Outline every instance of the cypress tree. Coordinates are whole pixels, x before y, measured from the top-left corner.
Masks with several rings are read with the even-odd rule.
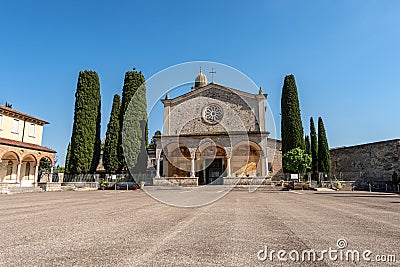
[[[120,113],[120,107],[121,103],[119,94],[115,94],[113,99],[113,103],[109,122],[107,126],[106,136],[105,141],[103,159],[103,163],[105,168],[108,173],[116,173],[119,167],[118,147],[119,143],[120,129],[120,123],[119,119]]]
[[[65,162],[65,173],[70,173],[70,154],[71,144],[69,141],[68,145],[66,157]]]
[[[311,156],[311,148],[310,137],[311,136],[307,135],[305,137],[305,153]]]
[[[95,172],[100,156],[100,150],[101,142],[100,137],[101,107],[100,84],[98,74],[94,71],[85,70],[79,73],[77,88],[75,96],[76,97],[74,115],[74,121],[71,142],[69,166],[69,172],[75,174]]]
[[[330,174],[331,168],[330,153],[327,139],[324,124],[321,117],[319,117],[318,120],[318,171],[326,174]]]
[[[122,101],[120,113],[120,125],[121,127],[119,144],[120,169],[124,168],[128,163],[131,168],[136,168],[141,164],[138,164],[138,156],[147,145],[147,113],[146,94],[145,79],[142,73],[135,70],[131,71],[127,71],[125,75],[122,96]]]
[[[399,183],[398,175],[396,171],[393,171],[392,178],[392,187],[396,190]]]
[[[284,84],[282,89],[281,106],[281,116],[282,114],[281,123],[282,151],[283,156],[287,152],[295,148],[299,148],[304,149],[304,134],[303,130],[298,97],[298,93],[294,75],[287,75],[284,80]]]
[[[312,175],[314,180],[318,180],[318,143],[316,130],[313,118],[311,116],[310,121],[310,130],[311,142],[311,146],[312,166]]]

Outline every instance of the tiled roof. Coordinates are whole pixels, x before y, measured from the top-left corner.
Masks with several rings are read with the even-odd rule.
[[[41,151],[52,153],[56,153],[56,151],[46,147],[34,144],[13,140],[8,139],[4,138],[0,138],[0,144],[2,144],[17,147],[26,148]]]
[[[4,114],[12,117],[24,119],[28,121],[36,123],[40,125],[49,124],[48,122],[32,116],[28,114],[13,109],[2,105],[0,105],[0,114]]]

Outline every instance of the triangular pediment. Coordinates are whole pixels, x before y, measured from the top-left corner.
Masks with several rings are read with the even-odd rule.
[[[189,92],[172,99],[166,99],[161,101],[165,104],[170,103],[168,104],[173,104],[181,102],[187,99],[193,98],[209,90],[219,90],[224,91],[229,94],[233,94],[238,95],[245,98],[252,98],[250,99],[261,98],[265,99],[267,98],[267,94],[253,94],[249,93],[236,89],[224,86],[215,83],[211,83],[207,85],[199,88],[197,88]]]

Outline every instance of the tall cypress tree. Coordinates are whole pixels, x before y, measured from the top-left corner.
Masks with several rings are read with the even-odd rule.
[[[304,140],[305,146],[305,154],[309,156],[310,160],[310,162],[309,166],[306,170],[306,172],[310,172],[311,170],[311,164],[312,160],[311,155],[311,149],[310,136],[308,135],[306,135]]]
[[[147,111],[146,94],[145,79],[142,73],[135,70],[131,71],[127,71],[125,75],[122,96],[122,101],[120,113],[120,125],[121,127],[119,144],[120,170],[128,163],[130,167],[136,167],[139,154],[141,152],[143,143],[146,147],[148,139],[146,135],[148,131],[147,128]]]
[[[282,155],[295,148],[299,148],[304,149],[304,135],[300,111],[300,107],[298,97],[298,93],[294,75],[287,75],[284,80],[282,91],[281,104],[281,116],[282,114],[281,123],[282,151]]]
[[[311,116],[310,121],[310,130],[311,142],[311,146],[312,166],[312,175],[314,180],[318,180],[318,143],[316,130],[313,118]]]
[[[318,168],[319,172],[322,172],[326,174],[330,174],[331,168],[330,153],[327,139],[324,124],[321,117],[319,117],[318,120]]]
[[[95,172],[100,156],[100,150],[101,142],[100,137],[101,107],[100,84],[97,72],[85,70],[80,72],[78,78],[74,115],[74,121],[71,142],[69,166],[68,168],[70,172],[75,174]]]
[[[311,156],[311,148],[310,137],[311,136],[307,135],[305,137],[305,153]]]
[[[68,145],[66,157],[65,162],[65,173],[70,173],[70,169],[69,171],[70,165],[70,157],[71,153],[70,152],[71,148],[71,144],[69,141]]]
[[[120,129],[120,123],[119,119],[120,113],[120,107],[121,103],[119,94],[115,94],[113,99],[113,103],[109,122],[107,126],[106,136],[105,141],[103,159],[103,163],[105,168],[108,173],[116,173],[119,167],[118,147],[119,143]]]

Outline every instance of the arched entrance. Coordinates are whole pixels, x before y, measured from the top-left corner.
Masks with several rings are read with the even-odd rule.
[[[37,174],[36,169],[37,161],[35,157],[30,154],[23,157],[21,165],[21,174],[20,178],[22,187],[23,186],[30,186],[35,183],[35,177]]]
[[[212,142],[208,142],[200,145],[196,152],[196,164],[197,168],[196,176],[199,177],[199,185],[212,184],[222,184],[223,182],[222,177],[225,171],[227,165],[226,158],[226,152],[224,148],[218,144]]]
[[[9,151],[11,152],[7,152],[2,156],[1,161],[2,166],[0,169],[0,177],[2,182],[15,183],[18,181],[18,166],[20,161],[18,156],[16,153]]]
[[[185,145],[179,144],[172,144],[167,146],[164,155],[168,163],[168,167],[167,172],[163,172],[169,177],[190,177],[190,171],[191,165],[190,158],[191,158],[189,149]]]
[[[42,157],[39,162],[39,165],[37,182],[41,182],[41,177],[45,175],[47,175],[48,178],[47,179],[48,182],[52,182],[52,176],[51,178],[52,172],[52,162],[50,158],[46,157]]]
[[[260,160],[260,153],[261,151],[259,146],[255,143],[248,141],[237,144],[233,149],[231,162],[232,174],[233,177],[252,177],[261,176],[262,171],[261,168],[262,168]]]

